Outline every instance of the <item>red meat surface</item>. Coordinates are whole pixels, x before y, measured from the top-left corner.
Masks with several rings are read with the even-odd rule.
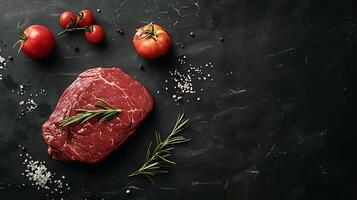
[[[112,67],[114,68],[99,68],[89,69],[80,74],[78,78],[66,89],[60,98],[54,111],[46,122],[42,125],[42,134],[48,146],[48,153],[52,158],[65,161],[76,161],[86,163],[93,163],[102,159],[122,144],[138,127],[141,123],[148,115],[153,107],[153,100],[148,90],[140,83],[131,76],[122,71],[120,68]],[[109,121],[99,123],[101,116],[95,117],[84,123],[75,123],[61,129],[60,124],[61,120],[77,114],[76,109],[86,109],[91,110],[99,108],[94,106],[97,102],[95,98],[103,99],[114,107],[123,110]]]

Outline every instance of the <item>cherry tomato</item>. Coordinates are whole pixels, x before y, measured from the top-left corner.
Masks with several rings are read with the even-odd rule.
[[[85,32],[85,39],[89,42],[93,44],[96,44],[102,41],[105,35],[104,30],[101,26],[97,25],[93,25],[91,26],[90,26],[88,31]]]
[[[94,16],[92,11],[90,10],[82,10],[76,15],[78,15],[77,20],[78,18],[78,23],[79,27],[84,27],[89,26],[93,24],[94,24]]]
[[[64,28],[74,28],[75,24],[76,24],[77,16],[74,12],[70,11],[67,11],[63,12],[60,16],[60,21],[59,21],[61,26]]]
[[[150,24],[144,26],[137,30],[137,31],[134,36],[133,41],[134,46],[138,54],[144,58],[149,59],[155,59],[164,55],[169,51],[172,45],[171,39],[170,36],[166,30],[160,26],[155,24],[150,23]]]
[[[23,33],[20,33],[20,39],[18,42],[20,43],[21,47],[20,47],[22,52],[29,57],[35,59],[39,59],[45,57],[50,54],[53,50],[55,46],[55,41],[53,33],[47,27],[40,25],[32,25],[25,29]]]

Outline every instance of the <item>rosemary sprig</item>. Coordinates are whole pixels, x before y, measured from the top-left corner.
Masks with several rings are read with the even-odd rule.
[[[89,120],[94,117],[98,116],[102,116],[100,123],[111,119],[118,113],[122,111],[121,109],[117,109],[115,108],[105,101],[99,98],[94,98],[99,102],[94,106],[101,108],[101,109],[94,110],[78,109],[76,111],[80,112],[76,115],[67,118],[62,120],[60,123],[60,127],[63,128],[74,123],[79,122],[83,123]]]
[[[180,114],[173,129],[166,139],[162,140],[159,132],[155,132],[155,136],[157,145],[151,153],[151,147],[152,143],[150,143],[146,153],[146,158],[144,164],[141,166],[142,167],[128,176],[131,177],[139,175],[143,175],[146,177],[155,185],[153,178],[156,175],[164,173],[168,173],[168,170],[161,170],[171,165],[177,164],[168,158],[171,156],[171,152],[174,148],[173,149],[172,145],[178,144],[186,142],[190,140],[182,136],[177,136],[177,134],[185,130],[188,126],[189,119],[185,118],[184,114]]]

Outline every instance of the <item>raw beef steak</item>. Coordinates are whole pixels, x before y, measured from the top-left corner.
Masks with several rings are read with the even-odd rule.
[[[48,152],[52,158],[67,161],[77,161],[87,163],[93,163],[100,160],[105,157],[123,143],[136,129],[153,108],[153,100],[149,92],[145,87],[132,77],[124,72],[119,68],[96,68],[89,69],[80,74],[78,78],[64,91],[54,111],[46,122],[42,125],[42,133],[46,143],[49,147]],[[113,118],[100,123],[101,116],[97,116],[82,124],[78,122],[65,127],[61,130],[60,125],[61,120],[69,117],[78,114],[77,109],[84,109],[91,110],[98,109],[95,105],[97,102],[95,98],[103,99],[114,107],[123,110]]]

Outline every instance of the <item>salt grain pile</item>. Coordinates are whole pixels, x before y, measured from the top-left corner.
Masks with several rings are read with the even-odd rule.
[[[214,65],[210,62],[200,65],[186,64],[186,56],[183,56],[177,59],[180,66],[176,68],[172,71],[169,71],[169,78],[164,81],[164,85],[166,92],[173,93],[172,98],[176,103],[183,100],[184,96],[190,96],[188,95],[194,96],[196,101],[200,101],[201,99],[200,95],[203,93],[204,89],[199,87],[205,82],[215,82],[211,72]],[[189,102],[188,98],[185,102]],[[201,81],[203,83],[197,83]]]
[[[38,191],[39,190],[43,190],[42,189],[47,191],[51,194],[61,194],[68,190],[70,190],[70,187],[68,183],[66,183],[66,177],[62,175],[59,179],[55,173],[51,172],[47,167],[45,161],[40,161],[32,159],[32,157],[27,153],[20,153],[19,155],[24,158],[23,163],[24,169],[22,173],[22,175],[26,177],[32,186],[36,187]],[[18,146],[23,149],[23,148],[25,148],[20,145]]]
[[[25,85],[21,85],[20,83],[18,91],[12,90],[13,93],[15,93],[21,97],[22,97],[18,104],[19,104],[21,112],[20,118],[28,112],[30,112],[38,108],[38,104],[37,101],[41,99],[39,98],[42,96],[47,96],[46,90],[44,89],[40,89],[33,91],[35,92],[28,93],[25,89]]]
[[[6,69],[5,68],[7,64],[7,62],[5,58],[0,55],[0,80],[4,79],[3,78],[3,76],[2,71]],[[1,48],[0,51],[1,53]]]

